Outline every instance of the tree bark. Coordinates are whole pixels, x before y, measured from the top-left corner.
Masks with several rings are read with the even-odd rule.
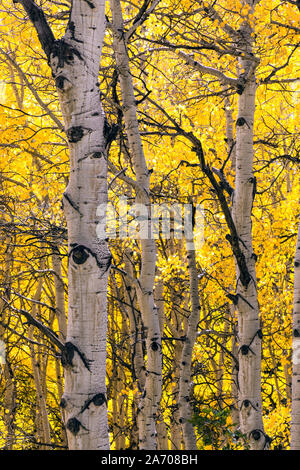
[[[180,365],[179,398],[178,403],[179,403],[180,419],[185,447],[186,450],[196,450],[197,448],[196,436],[194,427],[190,421],[192,417],[190,404],[191,370],[193,349],[196,339],[197,326],[200,318],[200,307],[198,287],[198,276],[195,253],[195,248],[193,239],[191,239],[186,241],[186,245],[189,279],[189,290],[191,309],[188,321],[187,330],[183,347]]]
[[[65,389],[61,404],[65,414],[69,448],[73,450],[92,449],[108,449],[109,445],[106,402],[106,387],[105,382],[106,368],[107,290],[108,276],[111,258],[105,237],[97,237],[96,228],[98,223],[105,226],[105,217],[97,218],[97,206],[107,202],[107,175],[106,142],[104,131],[104,115],[101,104],[98,77],[102,46],[105,28],[105,0],[92,1],[74,0],[65,34],[61,39],[56,40],[45,18],[43,11],[31,0],[20,0],[36,29],[40,41],[48,60],[58,93],[70,152],[70,179],[63,198],[64,209],[68,228],[69,263],[68,270],[68,292],[69,296],[67,336],[62,358],[65,374]]]
[[[255,179],[253,173],[253,130],[255,106],[256,81],[252,62],[242,57],[239,61],[241,73],[247,71],[248,77],[243,92],[239,97],[238,114],[236,125],[236,180],[233,207],[233,218],[238,238],[238,242],[245,261],[245,271],[242,272],[237,261],[236,266],[237,287],[235,295],[238,318],[239,355],[239,374],[238,372],[240,423],[242,433],[246,435],[251,449],[260,450],[266,448],[266,438],[264,432],[262,417],[261,382],[261,343],[262,333],[260,328],[259,309],[257,294],[255,263],[256,256],[253,252],[252,241],[252,224],[251,217],[253,201],[255,194]],[[238,45],[244,53],[252,53],[253,36],[254,30],[249,21],[245,20],[239,30],[241,39]],[[243,0],[248,5],[250,14],[255,11],[251,0]]]
[[[294,288],[293,311],[293,364],[292,387],[292,406],[291,429],[291,450],[300,450],[300,221],[299,224],[296,248],[294,268]]]
[[[140,449],[156,449],[157,445],[155,422],[161,396],[162,353],[159,317],[154,301],[154,296],[153,292],[155,276],[156,256],[155,240],[151,235],[151,222],[149,217],[148,230],[148,237],[140,238],[142,265],[138,281],[137,294],[138,300],[146,335],[146,345],[147,357],[145,386],[140,401],[138,419]],[[136,102],[126,43],[121,5],[119,0],[111,0],[110,4],[112,15],[112,19],[115,59],[120,82],[125,127],[138,185],[135,201],[137,205],[142,205],[147,208],[149,216],[151,204],[149,195],[150,179],[150,173],[147,167],[140,134],[137,116]]]

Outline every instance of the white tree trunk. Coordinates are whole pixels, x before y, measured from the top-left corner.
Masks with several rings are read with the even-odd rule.
[[[299,223],[298,234],[296,246],[294,269],[294,289],[293,312],[293,365],[292,388],[292,407],[291,430],[291,450],[300,450],[300,221]]]
[[[32,0],[20,0],[35,27],[49,63],[59,96],[70,153],[70,179],[63,198],[64,208],[68,229],[69,264],[68,271],[69,300],[67,337],[62,356],[62,362],[65,372],[65,389],[61,404],[65,414],[69,448],[73,450],[90,449],[108,449],[109,445],[106,402],[106,391],[105,378],[106,372],[107,284],[111,257],[105,240],[97,237],[96,231],[97,223],[105,224],[105,216],[101,220],[97,215],[97,206],[107,202],[107,164],[105,148],[104,115],[101,104],[98,77],[102,46],[105,28],[105,0],[73,0],[69,21],[64,37],[56,41],[42,11]]]
[[[200,318],[200,306],[198,288],[198,276],[196,263],[194,242],[192,239],[186,241],[189,278],[189,289],[191,309],[188,321],[187,330],[183,347],[180,365],[179,398],[178,402],[180,414],[180,419],[185,447],[186,450],[196,450],[197,448],[196,437],[194,427],[190,421],[192,417],[190,403],[191,373],[191,369],[193,349],[196,339],[197,326]]]
[[[233,206],[233,217],[238,238],[238,243],[245,262],[243,271],[237,267],[237,273],[236,304],[238,316],[239,356],[239,372],[238,376],[239,388],[239,403],[241,431],[247,436],[251,449],[256,450],[265,449],[266,443],[262,419],[261,380],[261,343],[262,333],[260,327],[259,310],[256,285],[255,258],[252,245],[252,224],[251,217],[254,194],[255,180],[253,173],[253,132],[256,84],[254,70],[252,74],[248,71],[253,67],[252,62],[242,58],[240,62],[240,69],[248,72],[248,79],[243,92],[239,97],[238,116],[236,127],[236,181]],[[252,53],[253,29],[246,20],[239,29],[241,38],[239,45],[243,52]],[[243,0],[250,6],[253,13],[252,0]]]
[[[161,396],[162,353],[161,344],[161,337],[159,317],[154,301],[153,293],[155,276],[156,254],[155,240],[150,236],[151,226],[149,221],[148,228],[148,238],[141,238],[141,244],[142,266],[138,282],[137,295],[146,334],[146,344],[147,358],[145,387],[141,397],[138,418],[140,449],[157,449],[155,421]],[[120,81],[125,127],[133,162],[137,183],[139,188],[136,193],[136,203],[148,208],[150,217],[150,199],[149,195],[150,175],[145,158],[138,123],[135,96],[127,49],[125,41],[123,19],[121,5],[119,0],[110,0],[112,16],[115,58]]]

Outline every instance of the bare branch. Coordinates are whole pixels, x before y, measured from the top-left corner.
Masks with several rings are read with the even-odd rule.
[[[147,8],[149,4],[149,0],[145,0],[143,5],[139,12],[135,18],[131,27],[125,34],[125,41],[127,42],[132,35],[141,24],[144,23],[149,16],[153,11],[160,1],[161,0],[154,0],[152,4],[147,11]]]
[[[9,308],[16,312],[20,313],[25,316],[28,322],[32,325],[36,327],[54,344],[61,350],[64,348],[64,344],[60,341],[56,334],[49,328],[39,321],[34,318],[29,312],[23,309],[17,309],[12,306],[5,298],[1,297],[4,302],[9,306]]]
[[[219,70],[211,67],[205,66],[199,62],[197,61],[191,56],[181,51],[176,51],[176,54],[183,59],[184,59],[187,64],[190,65],[202,73],[209,74],[214,76],[218,78],[224,83],[236,87],[238,83],[238,80],[234,78],[228,76],[224,74]]]
[[[47,21],[43,11],[33,0],[19,0],[29,17],[33,24],[36,30],[42,47],[48,59],[49,59],[52,48],[55,41],[55,38],[51,29]]]
[[[0,53],[4,55],[5,57],[15,68],[24,81],[25,85],[29,88],[31,92],[42,109],[44,109],[49,116],[56,124],[60,130],[64,130],[64,127],[62,123],[50,109],[46,103],[42,100],[36,90],[31,84],[28,79],[26,75],[14,59],[6,52],[2,49],[0,47]]]

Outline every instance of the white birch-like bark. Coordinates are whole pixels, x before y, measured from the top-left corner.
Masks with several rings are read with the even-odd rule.
[[[102,46],[105,28],[105,0],[73,0],[69,21],[64,37],[58,40],[55,39],[42,11],[32,0],[20,0],[36,29],[42,46],[46,54],[58,92],[70,154],[70,179],[63,198],[64,208],[68,229],[69,264],[68,269],[68,287],[69,293],[67,339],[61,355],[65,373],[65,389],[61,404],[65,415],[69,449],[74,450],[96,450],[109,448],[105,381],[106,369],[107,287],[109,268],[111,258],[104,235],[97,236],[96,229],[99,222],[105,226],[105,217],[97,217],[97,206],[107,203],[107,164],[105,148],[104,115],[101,104],[98,77]]]
[[[252,241],[252,224],[251,217],[255,186],[255,179],[253,173],[253,130],[255,106],[256,81],[254,71],[250,75],[249,70],[253,67],[253,63],[244,57],[252,52],[254,29],[246,19],[241,26],[239,46],[245,55],[239,61],[241,71],[248,71],[248,77],[243,93],[239,96],[238,115],[236,126],[236,180],[233,207],[233,218],[238,238],[238,243],[245,262],[245,272],[241,271],[236,262],[237,280],[236,297],[238,320],[239,354],[239,371],[238,375],[240,422],[242,434],[246,434],[251,450],[263,450],[268,444],[264,431],[262,417],[261,382],[261,343],[262,335],[260,324],[256,282],[255,261],[256,257],[253,252]],[[254,8],[251,0],[243,0],[250,8],[249,12],[253,13]]]
[[[180,365],[179,397],[178,402],[185,450],[197,450],[197,445],[194,427],[190,421],[192,417],[190,403],[191,369],[193,349],[196,339],[197,325],[200,318],[200,307],[198,287],[198,276],[195,253],[195,248],[193,239],[186,240],[189,281],[189,290],[191,309],[188,321],[187,330],[183,347]]]
[[[294,269],[294,288],[293,311],[293,364],[292,387],[292,406],[291,429],[291,450],[300,450],[300,221],[299,223],[298,234],[296,246]]]
[[[157,449],[155,421],[161,396],[162,353],[161,344],[161,336],[158,312],[154,302],[153,290],[155,277],[156,255],[155,241],[151,234],[150,220],[148,226],[148,238],[140,238],[142,265],[138,282],[137,295],[146,334],[146,345],[147,357],[145,386],[140,401],[138,416],[138,421],[140,449]],[[150,174],[146,162],[138,124],[136,102],[126,43],[121,5],[119,0],[111,0],[110,4],[112,16],[114,50],[117,69],[119,75],[125,127],[137,181],[139,189],[136,193],[135,203],[147,207],[150,215],[150,198],[149,194],[150,180]]]

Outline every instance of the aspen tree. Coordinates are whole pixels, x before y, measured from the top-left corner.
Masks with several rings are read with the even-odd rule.
[[[186,246],[187,258],[189,277],[189,292],[191,308],[190,314],[188,320],[187,329],[180,362],[179,403],[180,419],[185,447],[188,450],[197,450],[197,445],[194,427],[191,422],[192,414],[190,403],[191,373],[191,369],[193,348],[196,340],[197,326],[200,319],[200,305],[198,287],[198,272],[196,262],[195,245],[193,239],[186,239]]]
[[[160,325],[158,312],[154,302],[154,288],[156,257],[156,250],[155,241],[151,233],[151,223],[148,222],[148,236],[140,238],[142,263],[136,291],[146,336],[146,345],[147,357],[145,386],[140,401],[137,419],[138,420],[140,449],[157,449],[157,444],[155,423],[161,395],[162,354]],[[113,44],[117,70],[119,75],[125,127],[136,176],[137,188],[135,201],[137,205],[142,205],[147,208],[150,221],[150,173],[146,162],[138,124],[136,102],[132,77],[130,67],[121,5],[119,0],[110,0],[112,18]]]
[[[69,448],[73,450],[94,449],[107,449],[109,445],[106,403],[106,387],[105,383],[106,367],[107,291],[108,276],[111,258],[104,236],[98,237],[96,232],[97,224],[101,222],[101,229],[105,224],[105,217],[97,216],[98,205],[107,203],[107,179],[106,144],[107,130],[104,126],[104,115],[101,104],[98,77],[102,46],[105,28],[105,0],[92,1],[73,0],[68,23],[63,38],[56,39],[41,8],[37,6],[33,0],[19,0],[35,27],[39,40],[48,60],[58,93],[70,155],[70,174],[69,183],[63,195],[64,210],[68,228],[69,263],[68,272],[68,323],[66,343],[62,352],[62,362],[65,373],[65,389],[61,403],[65,416]]]
[[[293,365],[292,388],[292,408],[291,431],[291,450],[300,450],[300,378],[299,380],[300,372],[300,222],[299,224],[294,265],[294,290],[293,313]]]
[[[241,256],[244,261],[244,272],[240,263],[236,262],[236,276],[237,280],[236,295],[236,303],[238,318],[239,357],[239,397],[240,423],[242,433],[247,435],[252,449],[257,450],[265,448],[266,444],[262,419],[261,384],[261,345],[262,333],[260,327],[255,268],[255,257],[252,244],[252,225],[251,216],[256,182],[253,172],[253,130],[255,106],[256,81],[254,72],[255,68],[253,60],[246,59],[253,53],[253,46],[254,28],[248,17],[254,13],[253,2],[248,0],[243,2],[248,9],[248,16],[242,23],[240,27],[240,38],[237,46],[243,51],[242,56],[239,60],[241,78],[245,72],[248,76],[243,92],[239,97],[238,106],[238,115],[236,123],[236,167],[235,188],[233,200],[233,220],[235,225]]]

